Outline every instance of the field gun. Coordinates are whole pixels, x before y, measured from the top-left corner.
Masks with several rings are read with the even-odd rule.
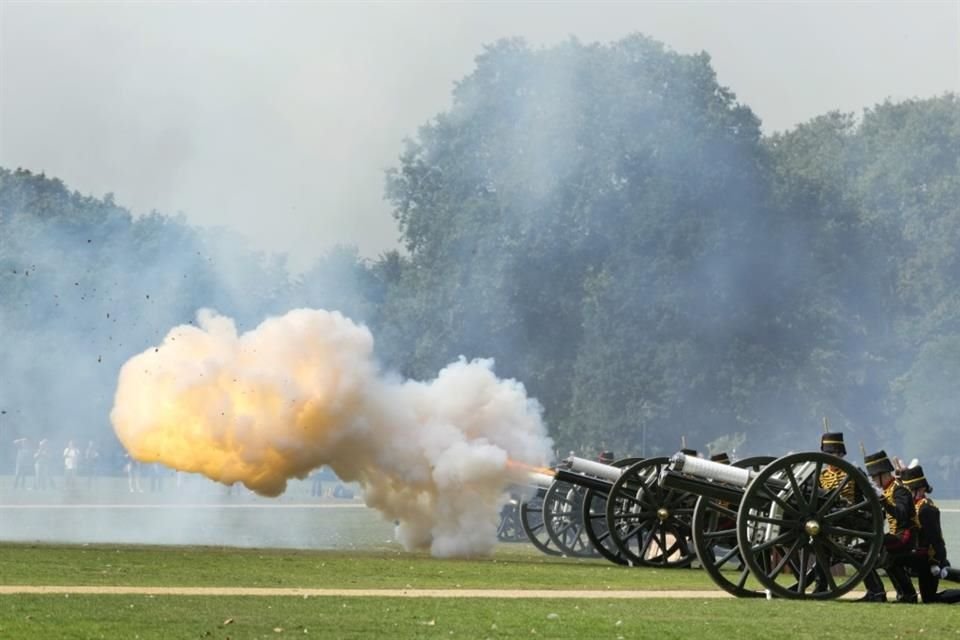
[[[660,486],[659,478],[671,459],[666,457],[655,457],[640,460],[625,468],[610,489],[605,509],[606,523],[611,539],[629,564],[635,566],[654,566],[664,568],[688,567],[696,557],[692,542],[692,520],[697,496],[682,488],[665,488]]]
[[[555,481],[546,494],[544,512],[549,534],[556,544],[567,555],[578,557],[594,557],[601,556],[617,564],[626,565],[629,561],[618,547],[607,525],[606,508],[610,491],[625,469],[641,459],[630,457],[605,463],[571,455],[559,463],[555,472]]]
[[[697,557],[717,584],[732,594],[743,597],[767,595],[798,599],[829,599],[839,597],[856,587],[874,568],[881,554],[883,538],[883,510],[871,481],[858,468],[841,458],[820,452],[802,452],[775,458],[751,458],[729,466],[681,454],[674,454],[661,471],[658,481],[660,489],[687,492],[698,497],[694,509],[692,528]],[[820,488],[819,475],[830,466],[844,472],[845,479],[830,491]],[[850,484],[854,485],[853,502],[847,502],[841,495]],[[845,567],[843,576],[833,575],[838,564]]]

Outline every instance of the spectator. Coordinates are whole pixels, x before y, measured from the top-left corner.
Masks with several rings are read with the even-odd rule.
[[[127,474],[129,490],[132,493],[136,492],[140,493],[144,492],[140,484],[140,463],[128,454],[128,453],[124,455],[126,462],[124,468]]]
[[[76,478],[80,462],[81,453],[72,440],[70,440],[63,452],[64,468],[64,480],[65,488],[74,488],[76,483]]]
[[[26,481],[30,467],[32,457],[28,438],[20,438],[14,441],[17,448],[15,463],[15,468],[14,489],[27,489]]]
[[[163,477],[163,467],[158,463],[149,464],[150,482],[150,492],[157,492],[162,491]]]
[[[322,487],[321,469],[319,468],[314,470],[310,473],[311,485],[311,497],[319,497],[323,496]]]
[[[50,452],[48,440],[44,438],[39,441],[37,450],[34,454],[34,465],[35,477],[34,488],[40,490],[44,490],[48,488],[53,489],[54,485],[50,473]]]

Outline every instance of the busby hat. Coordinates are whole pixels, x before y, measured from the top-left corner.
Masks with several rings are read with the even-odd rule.
[[[613,451],[602,451],[598,457],[598,462],[608,463],[612,463],[615,458]]]
[[[698,452],[696,450],[688,448],[684,448],[680,451],[685,455],[693,457],[697,457],[698,456]]]
[[[879,452],[865,456],[864,460],[866,467],[867,474],[871,476],[878,475],[882,473],[893,473],[895,468],[884,450],[879,451]]]
[[[837,432],[831,433],[824,433],[821,438],[821,451],[825,453],[836,455],[846,455],[846,450],[844,442],[843,433]]]
[[[900,479],[904,486],[911,490],[922,487],[928,492],[932,492],[933,488],[926,480],[922,466],[918,465],[903,470],[900,475]]]
[[[730,457],[726,452],[722,452],[717,454],[711,455],[710,460],[716,462],[723,464],[730,464]]]

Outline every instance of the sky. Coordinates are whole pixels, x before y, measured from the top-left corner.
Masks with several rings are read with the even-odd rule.
[[[709,52],[720,80],[762,119],[765,133],[781,131],[832,109],[856,113],[879,102],[960,92],[960,2],[519,2],[247,3],[225,2],[0,2],[0,167],[21,167],[62,179],[71,188],[94,197],[114,192],[117,202],[140,214],[153,210],[183,215],[197,226],[230,228],[264,251],[289,254],[293,270],[306,268],[324,250],[339,244],[354,245],[368,258],[397,246],[397,228],[383,194],[384,170],[397,165],[405,138],[415,138],[418,127],[449,107],[453,83],[470,73],[483,45],[504,37],[524,36],[533,46],[551,46],[572,36],[583,42],[610,42],[639,31],[682,53]]]

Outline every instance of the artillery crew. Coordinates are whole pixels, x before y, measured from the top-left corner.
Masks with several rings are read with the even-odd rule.
[[[901,482],[913,495],[919,529],[918,541],[912,566],[918,578],[921,599],[924,604],[939,602],[950,603],[960,602],[960,590],[955,589],[937,592],[940,579],[946,577],[950,566],[942,533],[939,510],[927,494],[933,491],[926,479],[922,466],[918,465],[901,471]]]
[[[856,484],[849,481],[847,473],[838,467],[828,464],[821,472],[818,479],[819,487],[826,491],[831,491],[840,486],[840,498],[848,504],[854,504],[856,500]],[[847,453],[842,432],[827,432],[821,435],[820,451],[844,459]],[[871,602],[886,602],[886,591],[883,583],[876,571],[872,571],[865,576],[864,581],[867,591],[862,601]],[[817,571],[817,591],[826,590],[827,578],[825,573],[833,568],[824,568]]]
[[[916,512],[912,494],[901,482],[894,477],[894,467],[884,450],[865,457],[866,471],[877,487],[877,494],[887,518],[887,532],[884,537],[884,547],[887,555],[882,564],[892,582],[897,593],[897,602],[910,603],[917,603],[917,593],[905,569],[911,560],[916,543]]]
[[[824,433],[821,438],[821,451],[842,458],[846,455],[843,433],[834,432],[832,433]],[[847,474],[836,466],[828,465],[821,473],[819,479],[819,486],[823,489],[829,491],[843,484],[847,478]],[[853,504],[855,497],[855,483],[847,482],[841,490],[841,496],[846,502]]]

